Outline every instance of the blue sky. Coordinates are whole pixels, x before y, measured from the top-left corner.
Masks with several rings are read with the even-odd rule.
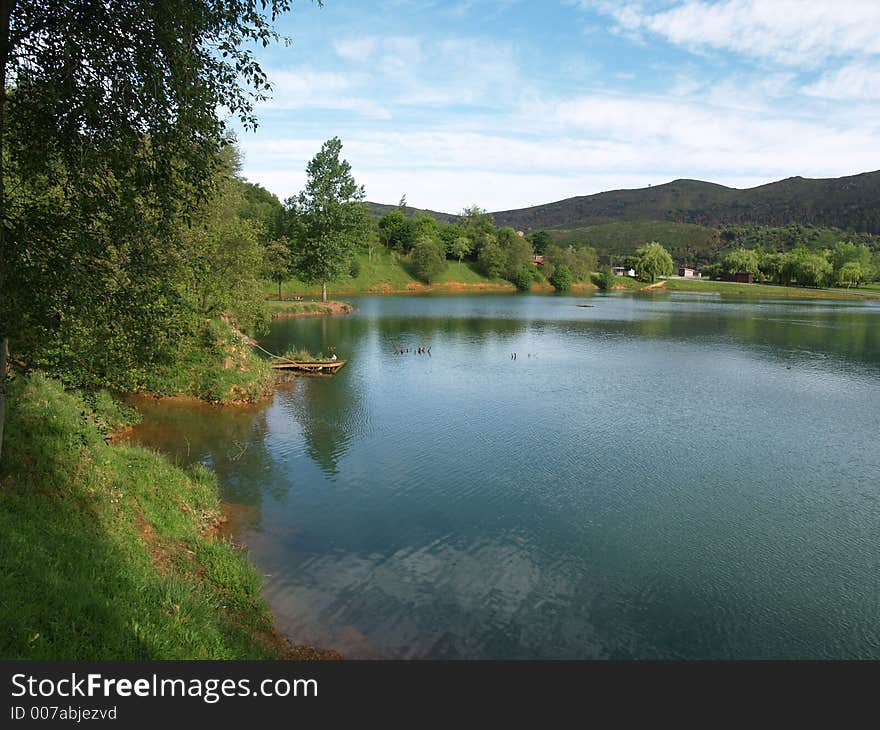
[[[257,54],[275,88],[272,101],[258,106],[259,131],[239,133],[246,177],[286,199],[303,187],[305,165],[328,137],[339,136],[357,179],[374,202],[396,203],[404,193],[412,206],[455,212],[472,203],[496,211],[613,189],[641,187],[683,177],[704,179],[736,187],[749,187],[789,176],[830,177],[880,169],[880,0],[618,0],[388,0],[381,2],[326,0],[323,8],[300,0],[277,27],[293,43],[262,50]]]

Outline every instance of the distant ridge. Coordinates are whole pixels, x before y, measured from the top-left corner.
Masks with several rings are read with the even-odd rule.
[[[427,214],[433,217],[440,222],[446,223],[450,223],[454,222],[458,219],[458,215],[428,210],[419,209],[409,206],[405,206],[404,211],[407,216],[411,216],[417,213]],[[370,214],[375,216],[380,217],[390,211],[398,208],[398,205],[374,203],[368,201],[367,204]]]
[[[647,188],[611,191],[585,196],[580,196],[533,207],[494,212],[496,225],[513,227],[522,231],[594,225],[619,221],[653,220],[695,224],[716,228],[727,224],[751,224],[777,226],[798,223],[880,234],[880,170],[839,178],[817,179],[793,177],[749,189],[736,189],[703,181],[682,179]],[[457,218],[453,214],[424,211],[439,220],[450,223]],[[370,203],[371,211],[379,215],[394,207]]]

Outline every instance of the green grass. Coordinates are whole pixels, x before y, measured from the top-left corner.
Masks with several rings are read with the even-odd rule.
[[[299,362],[310,362],[318,360],[326,360],[327,356],[322,352],[318,352],[317,354],[313,354],[309,351],[304,349],[299,349],[294,347],[289,349],[280,355],[282,358]]]
[[[201,341],[185,349],[173,365],[155,370],[147,380],[146,391],[167,397],[181,395],[198,398],[215,403],[255,402],[271,391],[274,376],[268,363],[256,355],[227,322],[213,319],[205,328]]]
[[[371,259],[365,254],[357,254],[358,272],[356,277],[344,276],[338,280],[328,283],[328,291],[331,299],[342,295],[420,291],[428,291],[428,286],[414,275],[407,258],[383,249],[376,249]],[[474,290],[513,291],[515,287],[507,281],[489,279],[481,275],[471,262],[449,261],[446,269],[429,288],[445,290],[468,289]],[[309,284],[296,279],[292,279],[282,284],[282,296],[287,297],[297,295],[319,297],[321,293],[321,284]],[[264,282],[264,293],[268,298],[277,300],[278,286],[270,282]]]
[[[353,307],[349,303],[332,301],[327,303],[319,301],[292,301],[288,300],[280,301],[276,300],[267,301],[270,317],[326,315],[352,312]]]
[[[880,293],[867,291],[861,293],[856,289],[820,289],[804,287],[761,284],[747,284],[743,283],[701,280],[670,279],[658,290],[700,292],[708,292],[730,294],[787,298],[828,299],[841,299],[880,298]]]
[[[277,658],[282,654],[266,604],[260,595],[260,578],[241,551],[227,541],[212,536],[220,511],[214,474],[201,467],[185,472],[158,455],[143,448],[105,443],[106,402],[102,413],[93,412],[82,395],[64,391],[59,383],[37,374],[11,383],[8,426],[0,480],[0,656],[5,659],[202,659]]]
[[[618,289],[640,290],[649,285],[647,284],[649,283],[640,281],[632,277],[626,276],[614,276],[614,288]]]

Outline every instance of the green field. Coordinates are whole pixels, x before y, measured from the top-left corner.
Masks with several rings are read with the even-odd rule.
[[[876,289],[865,287],[861,289],[817,288],[763,284],[747,284],[743,283],[701,280],[668,279],[662,287],[658,287],[656,291],[672,291],[699,292],[789,298],[812,299],[880,299],[880,288]]]

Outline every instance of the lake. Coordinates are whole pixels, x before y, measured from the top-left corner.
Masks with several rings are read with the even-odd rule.
[[[336,649],[348,657],[419,658],[880,658],[880,306],[876,303],[746,299],[682,294],[610,294],[577,297],[514,295],[355,298],[356,313],[343,317],[277,320],[261,343],[272,352],[295,346],[335,352],[349,363],[333,378],[298,378],[262,406],[224,408],[167,402],[140,403],[145,419],[133,436],[184,463],[201,460],[217,471],[237,536],[265,577],[265,592],[281,629],[295,642]]]

